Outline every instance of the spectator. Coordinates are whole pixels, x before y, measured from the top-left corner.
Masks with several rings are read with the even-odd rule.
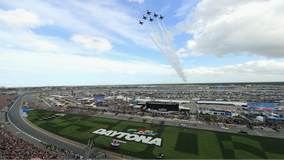
[[[34,158],[51,159],[56,159],[60,157],[56,154],[51,153],[44,150],[38,147],[37,147],[29,141],[27,141],[19,137],[8,131],[4,128],[1,125],[0,130],[0,137],[1,135],[0,144],[0,156],[1,154],[2,158],[13,159],[30,159]]]

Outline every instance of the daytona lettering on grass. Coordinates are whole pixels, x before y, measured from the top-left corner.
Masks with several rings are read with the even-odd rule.
[[[99,129],[97,130],[92,132],[92,133],[107,136],[111,137],[118,136],[115,138],[126,138],[124,139],[130,141],[141,142],[147,144],[154,144],[158,146],[161,146],[162,139],[160,138],[154,138],[153,140],[153,137],[147,137],[143,135],[140,136],[136,134],[132,134],[123,132],[119,132],[111,130],[107,131],[106,129]]]

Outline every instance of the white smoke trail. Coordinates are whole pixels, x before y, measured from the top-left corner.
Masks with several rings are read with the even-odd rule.
[[[161,47],[162,45],[162,44],[160,40],[156,35],[154,31],[148,21],[146,21],[149,27],[155,36],[158,41],[160,45]]]
[[[169,48],[171,48],[173,56],[175,57],[174,60],[175,65],[176,63],[176,67],[178,71],[177,70],[178,75],[182,78],[185,83],[186,81],[186,77],[183,72],[182,68],[180,66],[179,59],[176,52],[175,53],[174,47],[170,38],[167,33],[167,38],[168,40],[171,44],[168,43],[169,46],[172,46]],[[162,27],[159,21],[157,20],[162,31],[165,37],[164,30],[163,32]],[[165,26],[164,24],[165,31],[167,31],[165,27]]]
[[[174,55],[178,60],[178,64],[179,62],[178,55],[177,54],[174,46],[172,42],[172,39],[171,39],[167,30],[163,21],[163,25],[167,36],[171,44],[171,46],[175,52],[174,51]]]
[[[146,21],[149,27],[153,33],[158,42],[158,44],[156,41],[147,30],[144,25],[144,28],[147,33],[152,40],[159,49],[167,59],[168,63],[174,68],[179,77],[181,77],[184,82],[186,82],[187,81],[182,69],[180,65],[179,59],[176,52],[175,53],[175,48],[169,35],[163,22],[164,28],[163,30],[163,28],[159,21],[157,20],[159,24],[160,29],[163,34],[163,38],[161,35],[155,24],[153,24],[156,30],[157,34],[155,32],[152,27],[149,23],[150,22]],[[159,35],[159,39],[158,37]]]
[[[149,21],[146,21],[151,30],[156,38],[160,44],[159,46],[162,46],[162,44],[154,31],[151,26],[148,22]]]
[[[158,35],[162,42],[162,47],[163,45],[164,50],[166,50],[169,57],[172,58],[173,58],[165,42],[164,41],[164,40],[161,35],[156,26],[154,25],[156,24],[153,24],[155,28],[157,33],[158,33]]]
[[[166,55],[165,51],[160,47],[163,46],[160,41],[156,34],[149,23],[147,22],[149,21],[146,21],[151,30],[156,38],[160,44],[157,43],[151,35],[151,39],[154,41],[156,45],[167,59],[170,64],[172,64],[172,62],[171,54],[168,54]],[[149,36],[149,32],[146,30],[148,34]],[[169,62],[170,60],[171,62]]]
[[[168,57],[166,56],[164,52],[156,42],[150,34],[145,27],[144,25],[144,28],[147,33],[152,40],[159,49],[167,59],[170,64],[171,64]]]
[[[175,52],[175,48],[172,42],[172,40],[169,35],[165,26],[164,21],[163,24],[166,34],[167,35],[169,40],[170,40],[171,46]]]
[[[167,38],[161,25],[160,26],[160,22],[157,20],[159,24],[161,30],[166,41],[168,46],[170,46],[170,44]],[[170,49],[173,54],[173,51],[171,47],[170,48]]]
[[[175,56],[175,51],[173,50],[174,49],[169,46],[171,46],[170,41],[166,35],[159,21],[158,20],[157,18],[157,20],[159,24],[161,30],[164,36],[164,38],[166,41],[170,49],[171,53],[171,56],[175,64],[176,62],[179,66],[179,61],[177,56]]]

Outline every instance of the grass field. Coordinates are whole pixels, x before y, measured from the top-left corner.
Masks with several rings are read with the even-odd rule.
[[[146,159],[152,159],[161,152],[164,154],[166,159],[284,159],[284,140],[282,139],[263,137],[228,133],[222,132],[193,129],[182,130],[178,127],[166,126],[165,125],[151,129],[150,124],[102,118],[70,114],[45,121],[38,121],[35,119],[53,114],[56,112],[46,111],[27,111],[28,119],[36,125],[48,131],[66,138],[85,144],[87,144],[88,139],[93,139],[95,143],[95,147],[103,149],[104,144],[109,145],[114,138],[94,134],[91,132],[101,128],[109,130],[121,131],[125,132],[129,129],[136,129],[141,128],[150,129],[157,133],[156,137],[162,138],[162,145],[160,146],[151,145],[130,141],[125,144],[122,143],[117,153],[122,153],[126,155],[129,151],[131,156]],[[124,138],[119,140],[126,141]]]

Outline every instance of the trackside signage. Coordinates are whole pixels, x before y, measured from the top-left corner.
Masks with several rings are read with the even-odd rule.
[[[128,141],[133,141],[148,144],[154,144],[158,146],[161,146],[162,139],[160,138],[154,138],[149,136],[147,137],[143,135],[132,134],[123,132],[121,132],[110,130],[107,131],[106,129],[99,129],[97,130],[92,132],[92,133],[106,136],[111,137],[115,137],[120,139],[124,137],[124,139]]]

